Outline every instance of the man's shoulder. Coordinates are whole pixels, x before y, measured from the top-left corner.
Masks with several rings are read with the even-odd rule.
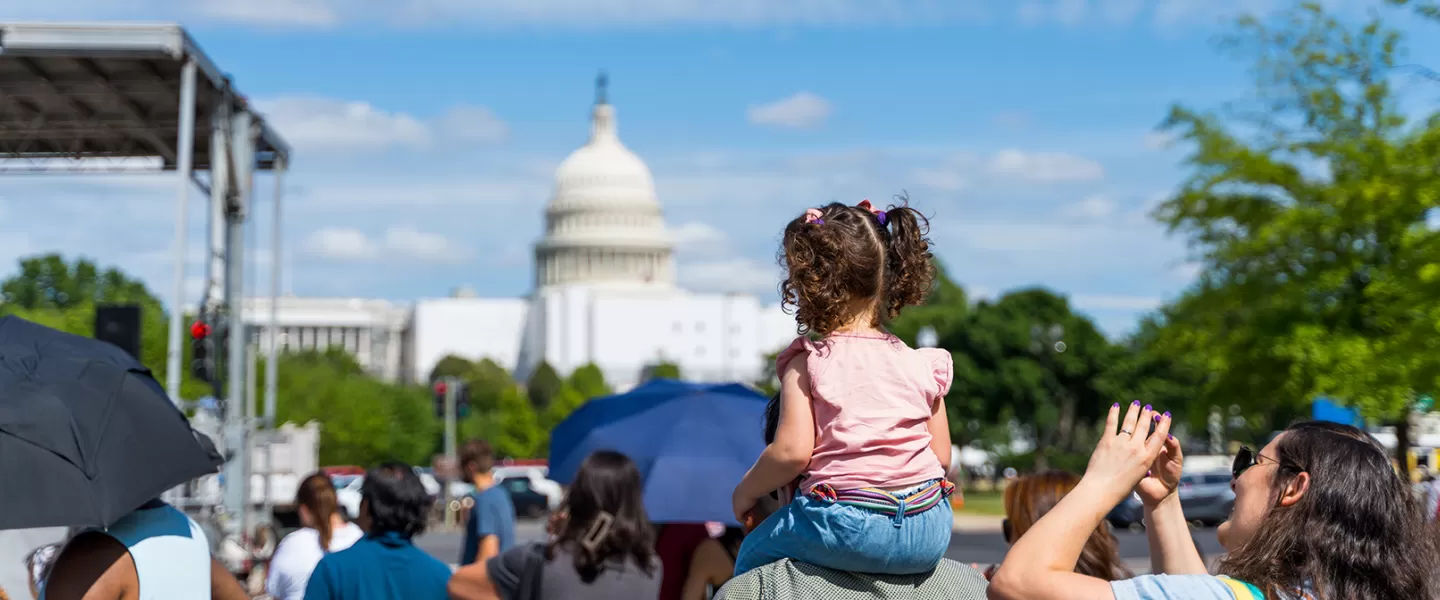
[[[975,569],[944,558],[933,572],[911,575],[876,575],[840,571],[787,559],[783,559],[755,569],[732,579],[722,588],[716,598],[727,600],[807,600],[811,599],[842,600],[894,599],[913,600],[984,600],[988,584],[982,573]]]

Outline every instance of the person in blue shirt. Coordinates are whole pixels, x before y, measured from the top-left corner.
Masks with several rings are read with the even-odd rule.
[[[473,505],[466,520],[464,544],[459,562],[461,566],[484,561],[513,547],[515,542],[515,510],[508,491],[496,485],[493,474],[494,454],[489,444],[478,439],[465,443],[460,452],[461,469],[465,479],[474,485],[475,489],[471,496]]]
[[[424,530],[430,498],[412,466],[392,461],[369,470],[362,485],[358,522],[367,535],[346,550],[327,555],[316,566],[305,592],[305,600],[447,600],[446,588],[452,572],[448,566],[413,545],[412,538]]]

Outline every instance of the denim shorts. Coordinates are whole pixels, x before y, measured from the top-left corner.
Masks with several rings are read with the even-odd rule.
[[[902,575],[928,572],[935,568],[948,548],[953,528],[953,510],[948,501],[943,501],[924,511],[899,518],[872,510],[815,498],[808,494],[798,494],[791,502],[770,516],[745,537],[736,559],[735,575],[784,558],[834,569],[862,573]],[[892,495],[903,499],[934,483],[928,483]]]

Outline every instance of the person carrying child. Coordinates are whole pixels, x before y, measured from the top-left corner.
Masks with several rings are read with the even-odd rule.
[[[836,203],[807,210],[786,226],[781,247],[786,276],[781,286],[782,302],[795,310],[801,336],[779,354],[776,365],[781,381],[781,410],[777,434],[734,491],[732,499],[736,519],[743,524],[759,498],[803,476],[793,500],[760,523],[746,537],[736,558],[735,575],[783,558],[851,572],[902,575],[929,572],[939,563],[950,543],[954,510],[947,501],[955,486],[944,479],[952,453],[944,399],[952,382],[953,366],[949,353],[941,349],[912,349],[882,326],[906,307],[922,304],[934,277],[925,217],[902,200],[901,205],[878,211],[867,200],[854,207]]]

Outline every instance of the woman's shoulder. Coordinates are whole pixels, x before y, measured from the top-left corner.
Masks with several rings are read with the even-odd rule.
[[[1178,575],[1158,574],[1160,575],[1145,575],[1112,582],[1111,586],[1116,600],[1236,600],[1237,596],[1222,578],[1204,574]]]

